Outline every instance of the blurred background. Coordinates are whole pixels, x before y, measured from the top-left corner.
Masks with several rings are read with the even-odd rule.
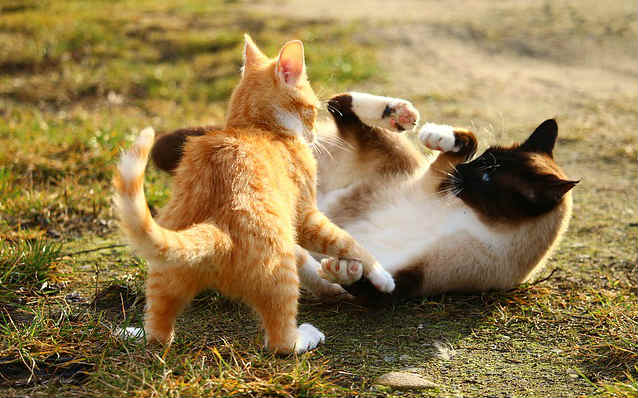
[[[19,330],[42,314],[34,309],[44,302],[68,303],[68,295],[77,294],[79,304],[94,300],[116,282],[115,314],[130,291],[140,292],[144,269],[120,244],[110,207],[112,165],[121,147],[145,126],[152,125],[158,131],[223,122],[227,98],[239,78],[243,32],[249,32],[265,53],[272,56],[286,39],[304,40],[311,82],[322,100],[340,91],[357,90],[412,100],[421,113],[422,120],[468,127],[476,132],[483,146],[496,143],[506,145],[524,138],[543,120],[556,116],[560,129],[555,158],[571,178],[583,180],[574,191],[575,209],[570,231],[549,265],[561,270],[559,280],[539,298],[518,300],[543,301],[537,312],[550,319],[563,310],[575,333],[558,354],[539,348],[542,372],[525,371],[517,382],[493,375],[494,382],[474,381],[476,389],[452,388],[440,391],[484,394],[490,391],[535,392],[541,395],[589,394],[610,387],[636,373],[636,325],[637,151],[637,90],[636,1],[463,0],[341,1],[102,0],[0,0],[0,278],[3,286],[0,299],[4,312],[26,323],[4,331],[8,337],[0,355],[13,365],[20,352],[40,364],[46,356],[33,341],[19,349],[10,342],[30,341]],[[151,168],[147,174],[146,195],[152,207],[160,206],[169,195],[169,178]],[[86,328],[67,319],[58,325],[42,323],[43,331]],[[363,369],[357,373],[341,385],[367,380]],[[585,376],[565,376],[576,362]],[[551,335],[536,336],[529,338],[541,348]],[[466,363],[454,373],[480,372]],[[475,316],[498,325],[502,322],[484,314]],[[510,305],[510,299],[499,297],[491,304]],[[153,391],[138,383],[137,391],[144,395]],[[526,391],[525,377],[539,382]],[[68,337],[69,348],[81,346],[77,339]],[[481,313],[485,304],[475,297],[476,310]],[[106,246],[109,250],[70,255]],[[598,337],[587,334],[591,328],[600,328]],[[31,382],[24,384],[39,392],[41,388]],[[328,360],[348,356],[340,351]],[[517,361],[527,363],[533,359],[524,356]],[[468,304],[454,301],[451,308]]]

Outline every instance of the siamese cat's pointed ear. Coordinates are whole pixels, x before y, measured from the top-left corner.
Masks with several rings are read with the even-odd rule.
[[[553,155],[553,149],[556,142],[558,131],[558,127],[556,121],[553,119],[549,119],[540,124],[526,141],[519,147],[521,150],[529,152],[539,152],[544,153],[552,157]]]
[[[294,40],[286,43],[281,49],[277,60],[275,72],[280,82],[292,86],[296,86],[300,79],[302,79],[306,75],[303,43],[299,40]]]
[[[244,65],[242,68],[242,72],[247,68],[251,68],[251,67],[268,59],[267,55],[264,55],[252,39],[248,34],[244,34],[244,42],[245,40],[244,49]]]
[[[558,202],[562,199],[564,195],[580,182],[580,180],[565,180],[559,179],[559,180],[551,184],[547,189],[545,193],[549,195],[557,202]]]

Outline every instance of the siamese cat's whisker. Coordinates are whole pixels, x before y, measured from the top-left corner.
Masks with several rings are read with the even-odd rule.
[[[335,147],[342,150],[347,151],[353,151],[354,147],[339,137],[327,135],[326,135],[318,137],[318,141],[322,142]]]
[[[333,156],[331,152],[320,142],[319,141],[315,141],[313,144],[313,148],[316,148],[318,153],[324,153],[331,158],[333,158]]]
[[[329,104],[327,104],[327,109],[336,113],[340,115],[339,116],[343,117],[343,113],[338,109]]]
[[[325,141],[337,143],[342,144],[343,146],[354,147],[349,143],[340,137],[336,135],[323,135],[322,137]]]
[[[325,144],[342,150],[346,150],[349,148],[346,148],[342,141],[340,141],[334,137],[333,136],[325,135],[322,136],[320,135],[317,136],[317,141],[323,144]]]

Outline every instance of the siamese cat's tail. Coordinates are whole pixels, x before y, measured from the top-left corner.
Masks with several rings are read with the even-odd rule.
[[[113,181],[115,189],[114,202],[115,211],[119,221],[120,228],[134,250],[149,261],[153,266],[170,265],[196,265],[206,260],[213,261],[218,257],[229,253],[232,243],[229,236],[214,225],[209,223],[196,224],[184,230],[174,231],[162,227],[154,220],[147,205],[143,188],[144,172],[148,161],[149,153],[153,145],[155,133],[151,127],[147,127],[140,134],[131,148],[123,153],[117,167]]]

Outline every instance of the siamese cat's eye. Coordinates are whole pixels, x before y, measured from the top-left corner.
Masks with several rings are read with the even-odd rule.
[[[481,180],[486,183],[491,181],[491,177],[489,173],[488,172],[484,172],[481,177]]]

